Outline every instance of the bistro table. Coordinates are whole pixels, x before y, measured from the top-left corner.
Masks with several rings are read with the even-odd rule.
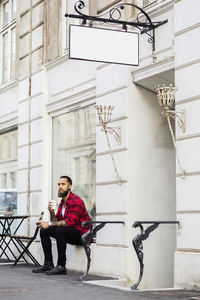
[[[2,215],[0,211],[0,263],[10,262],[14,262],[18,259],[14,253],[13,249],[13,245],[19,252],[19,249],[16,241],[11,237],[16,234],[24,221],[24,220],[28,218],[28,215],[14,215],[11,213],[7,212],[3,214]],[[17,220],[18,222],[15,227],[14,225],[14,221]]]

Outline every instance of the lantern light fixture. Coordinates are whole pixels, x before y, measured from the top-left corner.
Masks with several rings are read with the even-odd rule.
[[[171,84],[167,87],[164,83],[163,86],[159,85],[154,88],[157,95],[158,102],[163,109],[162,113],[167,119],[168,124],[174,147],[176,152],[177,160],[182,178],[185,178],[185,171],[181,165],[177,149],[175,137],[172,126],[171,121],[171,119],[177,120],[177,124],[184,134],[186,129],[185,124],[185,112],[183,111],[176,111],[175,108],[175,95],[177,88]]]
[[[112,127],[107,125],[111,122],[111,120],[112,112],[114,108],[114,106],[108,105],[110,106],[102,105],[96,105],[97,114],[98,114],[99,121],[102,127],[102,131],[104,131],[109,149],[110,154],[112,159],[113,164],[116,175],[116,178],[119,185],[121,185],[122,181],[122,180],[117,169],[113,153],[110,142],[109,138],[108,133],[113,134],[116,141],[119,145],[121,144],[120,127]]]

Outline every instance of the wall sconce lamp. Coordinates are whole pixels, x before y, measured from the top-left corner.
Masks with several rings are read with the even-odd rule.
[[[104,131],[109,149],[110,154],[112,159],[113,164],[116,175],[116,178],[119,185],[121,185],[122,181],[122,180],[117,169],[115,161],[111,147],[109,139],[108,133],[113,134],[115,139],[119,145],[121,144],[120,129],[120,127],[111,127],[107,125],[110,123],[111,119],[112,112],[114,108],[114,106],[107,106],[97,105],[94,107],[96,107],[99,120],[100,123],[102,127],[102,131]]]
[[[177,120],[177,123],[179,127],[184,134],[185,130],[185,115],[184,111],[176,111],[174,107],[175,105],[175,97],[176,87],[172,86],[172,84],[168,85],[170,86],[165,86],[163,83],[163,87],[159,85],[154,88],[157,94],[158,103],[163,107],[163,111],[162,113],[167,119],[169,128],[173,143],[176,153],[177,160],[182,178],[185,178],[185,171],[182,167],[180,161],[177,150],[175,137],[174,134],[171,123],[171,119]]]

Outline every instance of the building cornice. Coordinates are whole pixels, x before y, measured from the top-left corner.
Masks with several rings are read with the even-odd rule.
[[[159,16],[168,11],[172,9],[173,9],[174,5],[174,0],[166,0],[162,2],[161,2],[146,8],[145,11],[153,18]]]
[[[137,82],[141,80],[158,74],[163,72],[174,68],[174,57],[169,57],[166,59],[162,60],[157,63],[152,64],[144,67],[144,68],[137,70],[139,71],[134,71],[132,72],[133,82],[137,83]]]
[[[44,68],[48,70],[58,65],[64,63],[62,62],[67,62],[69,59],[69,49],[67,49],[65,53],[61,56],[51,61],[46,63],[44,66]]]
[[[62,113],[66,112],[73,107],[81,106],[86,102],[95,102],[96,96],[96,87],[93,85],[81,91],[78,91],[74,93],[71,92],[71,89],[62,92],[55,97],[53,101],[47,104],[47,112],[50,114],[54,114],[58,112],[62,111]]]
[[[7,131],[17,128],[18,120],[18,111],[13,111],[15,112],[12,112],[0,117],[0,131],[3,132],[6,130]]]
[[[17,88],[18,82],[18,81],[14,79],[14,80],[7,82],[4,84],[0,85],[0,94],[16,86]]]

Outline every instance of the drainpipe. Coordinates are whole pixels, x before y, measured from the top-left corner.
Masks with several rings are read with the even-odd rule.
[[[32,73],[32,0],[31,0],[30,17],[31,18],[30,23],[30,42],[29,47],[30,51],[29,68],[29,77],[28,96],[28,164],[27,191],[27,214],[30,216],[30,172],[31,168],[30,165],[31,147],[31,91],[32,77],[31,79]],[[30,217],[28,218],[27,231],[28,237],[30,234]]]

